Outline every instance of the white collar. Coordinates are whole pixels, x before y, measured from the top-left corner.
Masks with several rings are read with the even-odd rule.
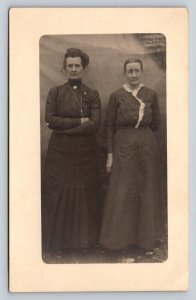
[[[134,96],[137,95],[138,91],[142,88],[141,87],[145,86],[144,85],[140,83],[137,89],[131,89],[129,85],[127,83],[123,85],[123,88],[128,92],[132,93]]]

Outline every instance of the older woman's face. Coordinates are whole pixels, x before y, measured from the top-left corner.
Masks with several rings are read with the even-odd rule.
[[[66,60],[66,71],[69,79],[78,79],[82,77],[83,69],[82,63],[81,62],[81,58],[79,57],[68,57]]]
[[[141,66],[139,62],[138,62],[127,63],[126,68],[125,75],[129,84],[134,88],[135,87],[136,89],[139,84],[143,73],[141,69]]]

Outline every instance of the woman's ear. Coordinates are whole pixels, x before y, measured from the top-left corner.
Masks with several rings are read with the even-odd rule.
[[[68,79],[67,73],[65,69],[64,70],[64,66],[63,68],[62,66],[61,73],[63,75],[63,79],[64,78]]]
[[[87,75],[89,71],[89,69],[87,65],[84,69],[83,67],[83,71],[84,75]]]
[[[125,78],[127,78],[126,73],[125,69],[124,71],[123,69],[123,74]]]

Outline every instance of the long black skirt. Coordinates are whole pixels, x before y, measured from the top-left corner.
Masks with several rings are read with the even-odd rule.
[[[49,143],[46,161],[45,176],[45,181],[43,193],[42,209],[43,239],[45,247],[48,251],[61,250],[68,248],[86,248],[98,244],[100,224],[100,182],[99,177],[98,154],[96,140],[93,135],[79,136],[69,136],[65,134],[60,134],[53,132]]]
[[[159,156],[157,144],[154,136],[150,128],[146,127],[142,127],[137,129],[133,128],[129,128],[119,129],[114,136],[114,159],[104,210],[100,240],[101,244],[110,249],[121,249],[131,245],[135,245],[147,249],[153,249],[158,238],[162,237],[163,231],[162,204],[162,195],[161,172],[159,161]]]

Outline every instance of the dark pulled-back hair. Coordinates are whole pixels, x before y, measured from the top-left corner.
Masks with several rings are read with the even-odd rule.
[[[126,72],[126,68],[127,64],[132,63],[139,63],[141,67],[141,71],[143,72],[143,63],[141,59],[137,58],[130,58],[126,60],[123,67],[124,71],[125,72]]]
[[[63,68],[66,69],[67,59],[67,58],[72,57],[79,57],[81,58],[81,62],[84,69],[89,63],[89,56],[81,50],[77,48],[70,48],[68,49],[67,50],[67,51],[64,56]]]

